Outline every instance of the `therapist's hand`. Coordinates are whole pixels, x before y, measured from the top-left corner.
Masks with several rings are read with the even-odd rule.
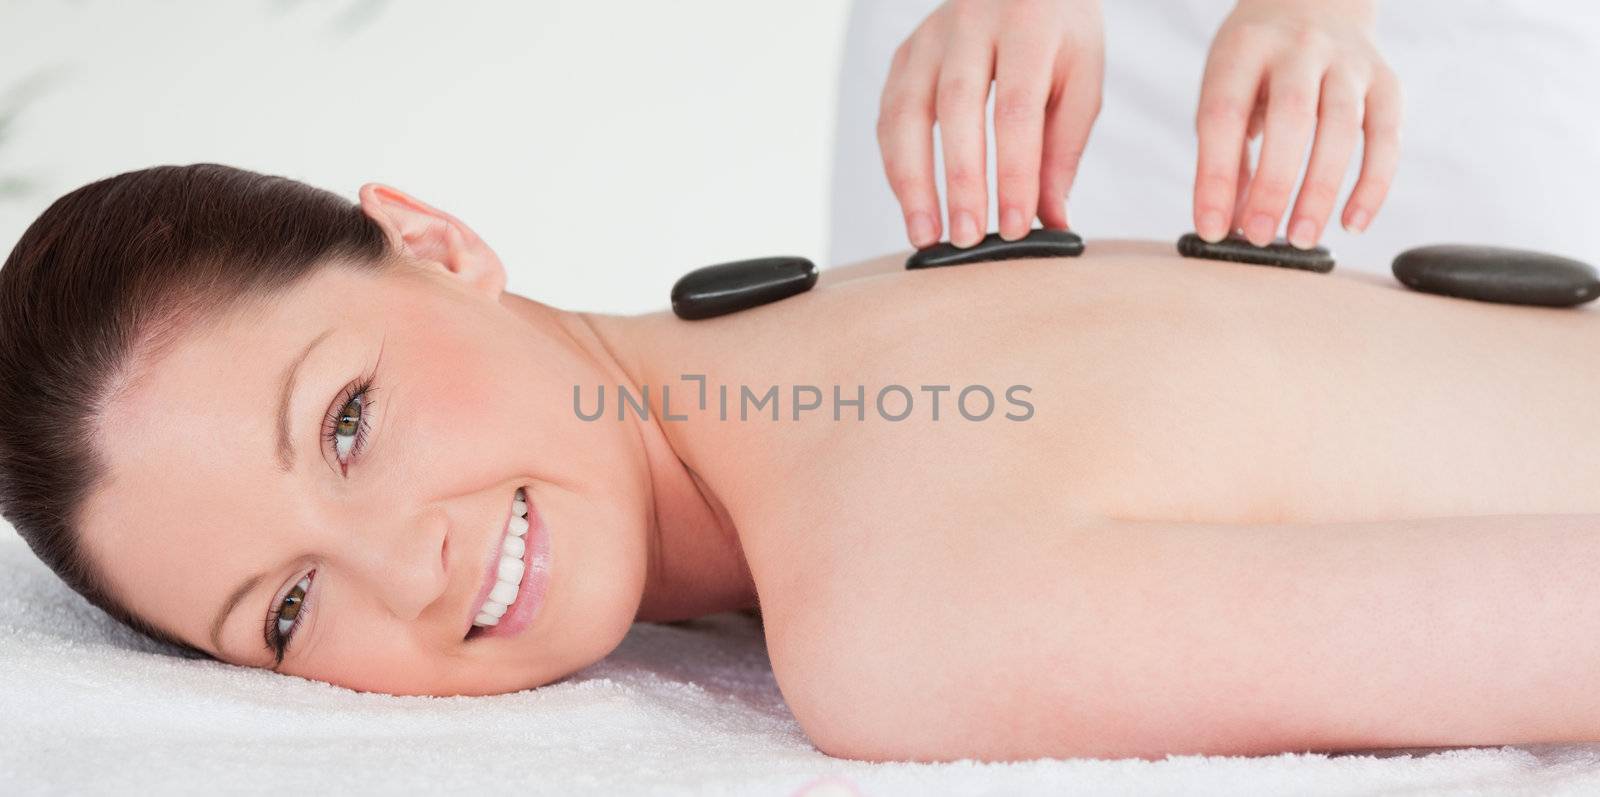
[[[1036,214],[1046,228],[1066,229],[1065,199],[1100,107],[1105,43],[1099,0],[949,0],[931,13],[896,51],[881,100],[876,132],[889,182],[902,208],[910,243],[919,249],[939,241],[943,232],[935,177],[932,127],[937,120],[943,152],[952,244],[965,248],[981,240],[987,226],[986,106],[991,80],[995,83],[994,118],[1000,234],[1009,241],[1025,236]]]
[[[1304,180],[1288,220],[1287,235],[1293,246],[1310,249],[1319,240],[1333,208],[1357,139],[1365,132],[1360,175],[1345,206],[1341,221],[1347,230],[1363,232],[1382,205],[1398,162],[1401,99],[1398,79],[1379,54],[1373,40],[1373,2],[1369,0],[1240,0],[1215,37],[1205,69],[1196,120],[1199,149],[1194,198],[1195,232],[1208,241],[1218,241],[1233,229],[1242,229],[1249,242],[1261,246],[1274,239],[1310,145],[1311,153]],[[1253,179],[1250,173],[1248,142],[1259,134],[1264,136]]]

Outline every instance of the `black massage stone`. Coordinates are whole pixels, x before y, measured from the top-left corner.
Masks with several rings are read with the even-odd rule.
[[[777,256],[736,261],[701,267],[681,277],[672,288],[671,301],[675,314],[682,319],[693,320],[715,317],[763,305],[807,291],[814,286],[818,278],[817,268],[809,259],[793,256]]]
[[[1485,246],[1448,244],[1419,247],[1402,252],[1392,263],[1393,274],[1402,284],[1419,291],[1497,303],[1567,307],[1586,303],[1600,296],[1600,277],[1592,266],[1576,260],[1534,251]]]
[[[1240,235],[1231,235],[1216,243],[1209,243],[1195,233],[1187,233],[1177,241],[1178,252],[1183,256],[1249,264],[1276,266],[1325,273],[1333,270],[1335,262],[1331,252],[1321,245],[1305,250],[1297,248],[1280,238],[1265,246],[1256,246]]]
[[[1080,255],[1084,249],[1083,240],[1075,233],[1063,230],[1033,229],[1022,238],[1014,241],[1005,240],[997,233],[990,233],[974,246],[964,249],[947,242],[941,243],[916,251],[906,260],[906,269],[915,269],[961,265],[973,263],[1023,258],[1072,257]]]

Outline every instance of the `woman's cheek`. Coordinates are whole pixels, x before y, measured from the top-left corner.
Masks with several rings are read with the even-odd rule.
[[[405,629],[391,628],[386,631],[381,621],[373,621],[360,631],[344,623],[336,639],[325,639],[300,667],[288,671],[293,674],[359,691],[393,694],[435,694],[452,687],[441,655],[420,645]]]

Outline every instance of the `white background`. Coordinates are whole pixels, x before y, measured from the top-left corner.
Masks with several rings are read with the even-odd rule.
[[[262,0],[144,2],[0,0],[0,112],[21,106],[0,137],[0,181],[14,189],[0,196],[0,240],[6,253],[37,214],[59,195],[95,179],[156,164],[211,161],[291,177],[354,198],[363,181],[387,182],[459,217],[496,249],[509,270],[509,290],[567,309],[636,312],[666,308],[672,282],[685,271],[714,262],[775,254],[802,254],[824,265],[835,90],[847,0],[646,2],[462,2]],[[18,177],[32,184],[17,194]]]

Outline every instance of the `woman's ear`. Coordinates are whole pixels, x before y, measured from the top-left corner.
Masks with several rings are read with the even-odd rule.
[[[465,280],[475,288],[496,299],[505,289],[507,273],[495,252],[466,225],[452,215],[432,207],[394,188],[377,183],[366,183],[359,189],[361,210],[382,228],[394,251],[437,264]]]

